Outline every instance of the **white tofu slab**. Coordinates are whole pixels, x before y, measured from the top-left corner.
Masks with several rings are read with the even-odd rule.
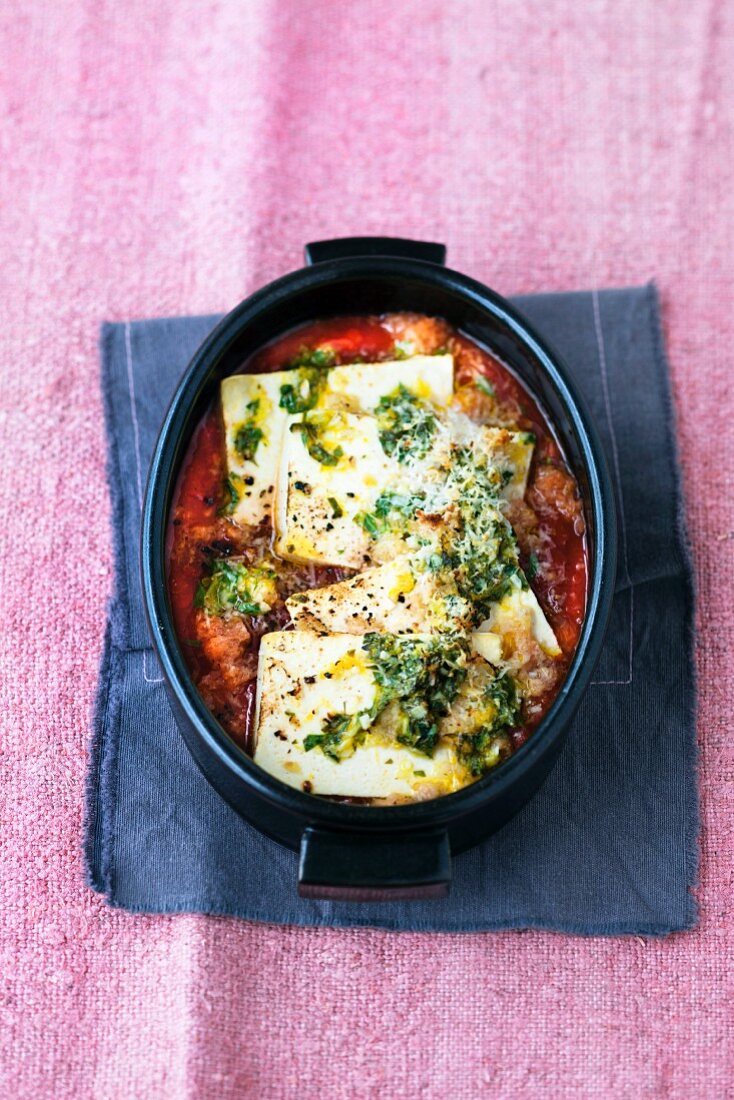
[[[297,631],[311,631],[319,634],[338,632],[358,635],[373,631],[397,634],[425,634],[436,628],[430,605],[444,595],[434,574],[426,572],[415,575],[410,567],[410,558],[402,557],[382,566],[367,569],[354,578],[292,596],[285,602]],[[502,639],[498,634],[480,630],[471,632],[472,651],[497,667],[502,660]],[[465,621],[458,615],[452,627],[460,631],[465,625]],[[445,629],[450,625],[447,614],[439,606]]]
[[[391,394],[401,384],[417,397],[439,406],[447,406],[453,393],[453,355],[432,355],[419,355],[403,360],[391,360],[378,363],[354,364],[334,368],[329,372],[328,385],[328,394],[346,396],[357,401],[362,411],[373,412],[381,398]]]
[[[437,574],[417,567],[414,559],[406,554],[386,564],[365,569],[356,577],[324,587],[297,594],[287,599],[286,604],[296,628],[356,634],[377,631],[399,634],[426,633],[465,629],[470,620],[470,605],[456,594],[450,582]]]
[[[291,372],[275,372],[270,374],[236,375],[224,379],[221,384],[221,398],[228,472],[240,497],[232,512],[233,521],[243,525],[255,525],[271,517],[274,504],[276,479],[282,445],[282,438],[288,414],[279,407],[280,387]],[[250,423],[264,433],[251,460],[244,459],[237,447],[237,437],[242,428]]]
[[[501,494],[506,500],[523,499],[526,491],[529,472],[535,445],[535,436],[528,432],[513,432],[503,428],[491,427],[481,427],[474,442],[476,451],[487,455],[488,460],[506,474],[508,479]]]
[[[396,743],[368,733],[366,741],[351,756],[336,762],[317,747],[305,752],[303,741],[310,734],[321,734],[325,720],[339,710],[351,715],[373,704],[376,685],[357,636],[334,634],[324,636],[303,630],[269,633],[262,638],[258,674],[255,763],[287,784],[316,794],[371,798],[416,797],[428,785],[433,793],[448,793],[466,783],[466,772],[458,763],[450,745],[440,745],[431,758]]]
[[[370,416],[337,412],[315,414],[329,416],[327,429],[318,439],[332,454],[339,447],[343,453],[335,465],[324,465],[311,456],[297,427],[301,418],[295,417],[288,421],[283,438],[282,458],[277,485],[275,519],[277,552],[286,559],[361,568],[371,563],[375,540],[354,520],[359,513],[370,513],[380,492],[405,481],[406,469],[384,453],[379,438],[376,420]]]
[[[427,634],[449,630],[461,631],[467,628],[469,608],[446,601],[449,584],[442,585],[440,575],[415,568],[413,559],[405,554],[391,562],[366,569],[353,578],[293,595],[285,601],[296,630],[323,633],[337,632],[358,635],[373,631],[395,634]],[[471,635],[473,651],[495,666],[502,664],[502,635],[528,625],[533,636],[549,656],[558,656],[562,652],[534,592],[517,588],[495,605],[489,618]]]
[[[492,606],[490,616],[479,628],[481,633],[492,633],[501,637],[506,634],[520,632],[529,627],[533,636],[548,656],[559,657],[562,652],[555,635],[532,589],[529,587],[525,589],[516,588]]]

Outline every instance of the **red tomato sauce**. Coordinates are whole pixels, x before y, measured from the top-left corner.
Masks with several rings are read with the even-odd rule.
[[[586,608],[587,560],[582,506],[576,483],[566,464],[554,432],[535,399],[500,359],[438,319],[403,313],[381,317],[343,317],[312,322],[287,333],[243,362],[239,372],[267,372],[285,368],[302,348],[330,347],[340,363],[391,359],[407,338],[416,354],[446,349],[454,355],[457,406],[475,419],[509,424],[534,432],[537,440],[525,499],[507,513],[520,545],[521,563],[558,640],[564,656],[564,675],[578,642]],[[197,589],[210,557],[252,551],[255,559],[260,548],[273,556],[270,525],[244,529],[220,515],[226,469],[221,411],[217,401],[206,413],[192,437],[179,478],[170,519],[168,537],[168,581],[175,628],[193,678],[212,712],[236,740],[251,751],[257,652],[262,633],[289,627],[289,617],[283,604],[257,619],[246,619],[249,641],[242,649],[242,674],[235,683],[222,676],[208,639],[203,643],[195,603]],[[279,578],[291,592],[322,586],[353,574],[348,570],[300,565],[283,561]],[[516,747],[524,742],[549,707],[563,680],[536,703],[523,726],[511,735]],[[474,383],[478,375],[486,379],[494,396],[485,396]]]

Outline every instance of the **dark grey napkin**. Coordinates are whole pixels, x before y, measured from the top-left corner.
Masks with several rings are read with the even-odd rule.
[[[391,929],[466,931],[536,927],[583,934],[664,933],[690,927],[696,918],[691,891],[697,864],[691,571],[685,541],[668,386],[655,289],[651,287],[528,297],[516,303],[565,358],[586,397],[605,442],[616,489],[620,523],[620,555],[614,611],[603,655],[555,771],[536,798],[500,833],[454,861],[454,883],[448,900],[424,902],[349,904],[300,900],[296,893],[297,857],[249,827],[215,794],[193,764],[174,723],[148,636],[140,591],[138,549],[141,502],[148,462],[162,417],[188,359],[218,318],[183,318],[105,325],[102,334],[102,384],[106,406],[117,581],[105,643],[94,725],[86,842],[90,884],[116,906],[143,912],[201,911],[265,921],[314,925],[368,925]]]

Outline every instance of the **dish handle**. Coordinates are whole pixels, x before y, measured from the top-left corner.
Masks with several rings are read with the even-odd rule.
[[[410,834],[359,834],[308,826],[303,831],[300,854],[298,893],[303,898],[354,902],[438,899],[448,896],[451,878],[451,859],[448,833],[443,829],[428,830]]]
[[[304,249],[306,265],[311,265],[329,260],[373,256],[397,257],[444,265],[446,260],[446,246],[439,243],[387,237],[346,237],[308,243]]]

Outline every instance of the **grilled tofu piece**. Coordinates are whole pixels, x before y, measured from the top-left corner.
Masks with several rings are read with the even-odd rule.
[[[364,798],[393,799],[421,797],[421,791],[430,796],[455,790],[467,782],[466,770],[458,760],[451,743],[440,743],[431,757],[395,741],[385,723],[367,727],[363,740],[348,754],[337,760],[317,747],[306,748],[309,737],[320,737],[336,716],[350,717],[367,711],[374,705],[378,686],[359,637],[341,634],[320,635],[306,630],[269,633],[262,638],[258,673],[255,762],[287,784],[317,794]]]
[[[491,427],[482,427],[478,432],[473,445],[477,453],[486,455],[489,462],[499,470],[503,486],[500,494],[507,500],[522,499],[525,494],[535,443],[535,436],[530,432],[514,432],[503,428]]]
[[[522,637],[529,637],[539,644],[546,655],[553,658],[560,657],[562,652],[555,635],[532,589],[528,587],[514,589],[493,605],[489,617],[479,628],[480,632],[490,632],[505,640],[503,649],[520,651]]]
[[[332,396],[348,398],[355,406],[354,411],[373,412],[382,398],[387,397],[401,385],[418,398],[438,406],[447,406],[453,394],[453,356],[449,354],[437,355],[419,355],[403,360],[395,360],[363,364],[352,364],[333,368],[329,371],[327,388],[324,392],[324,403]]]
[[[371,631],[382,631],[396,634],[427,633],[466,630],[471,623],[471,606],[457,594],[452,576],[427,570],[414,556],[402,555],[391,562],[366,569],[351,579],[293,595],[285,602],[296,629],[362,634]]]
[[[372,631],[400,634],[422,634],[467,631],[470,625],[471,607],[456,592],[449,579],[438,574],[415,569],[409,556],[402,556],[389,563],[368,569],[348,580],[293,595],[285,602],[296,630],[325,634],[337,632],[359,635]],[[533,638],[548,657],[558,657],[561,653],[553,631],[532,590],[516,588],[497,603],[488,619],[471,633],[473,651],[495,666],[503,666],[503,638],[510,638],[514,646],[522,635]]]
[[[399,487],[409,477],[409,469],[385,453],[380,442],[377,423],[374,417],[337,411],[316,410],[303,421],[295,417],[287,423],[277,486],[275,519],[277,552],[286,559],[357,568],[363,568],[374,560],[375,540],[360,519],[371,513],[380,494],[390,487]]]
[[[281,454],[283,433],[288,415],[280,406],[280,387],[291,372],[276,372],[270,374],[236,375],[224,379],[221,384],[221,397],[225,436],[226,457],[231,496],[230,513],[233,520],[240,525],[254,525],[271,518],[274,503],[277,472]]]

